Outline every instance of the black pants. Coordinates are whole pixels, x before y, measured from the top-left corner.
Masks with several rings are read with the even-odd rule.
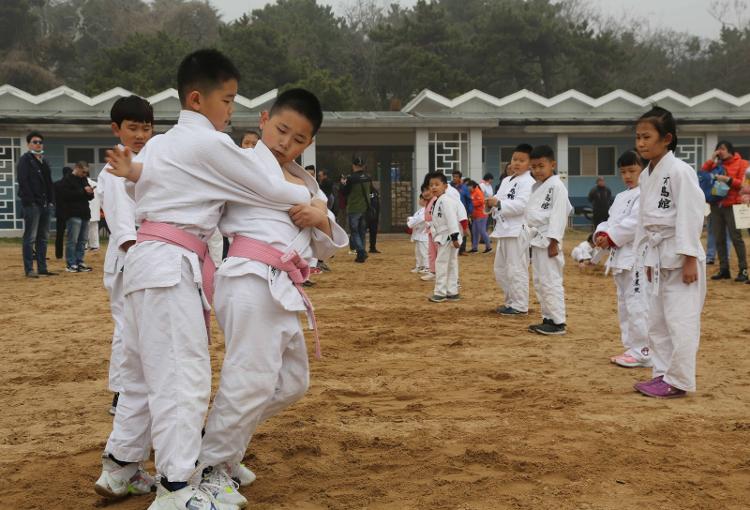
[[[720,207],[717,205],[711,205],[712,224],[720,266],[720,271],[729,272],[729,255],[725,241],[726,231],[728,232],[738,258],[738,265],[740,271],[747,269],[746,249],[740,229],[736,229],[733,211],[732,207]]]
[[[376,245],[378,229],[379,222],[375,221],[376,222],[369,222],[367,226],[369,233],[369,247],[370,251],[376,250]]]
[[[65,236],[66,224],[66,218],[59,216],[56,219],[56,228],[55,249],[55,253],[56,259],[62,259],[64,255]]]

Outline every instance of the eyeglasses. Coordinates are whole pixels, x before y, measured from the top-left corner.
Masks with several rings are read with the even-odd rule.
[[[43,144],[43,141],[41,140],[32,140],[28,143],[32,144],[39,145]]]

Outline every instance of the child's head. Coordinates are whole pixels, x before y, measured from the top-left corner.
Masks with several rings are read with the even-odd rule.
[[[121,144],[136,153],[140,151],[153,134],[154,115],[152,106],[147,100],[132,94],[131,96],[119,98],[113,105],[110,112],[111,128],[114,135],[119,138]]]
[[[306,165],[304,168],[304,169],[311,177],[315,178],[316,176],[316,170],[315,165]]]
[[[723,139],[722,141],[719,141],[715,148],[716,154],[721,160],[726,160],[730,158],[735,154],[735,150],[732,143]]]
[[[511,158],[509,175],[520,175],[529,170],[530,166],[531,154],[533,149],[531,145],[523,143],[525,144],[519,144],[514,150]]]
[[[424,183],[421,185],[420,192],[420,198],[421,200],[425,200],[425,202],[429,202],[431,200],[432,196],[431,192],[429,188],[429,180],[425,179]]]
[[[478,183],[470,179],[466,183],[470,190],[472,191],[478,187]]]
[[[260,139],[260,135],[257,131],[253,130],[249,130],[244,133],[240,144],[243,149],[248,148],[254,148]]]
[[[555,156],[552,148],[547,145],[539,145],[541,146],[534,147],[530,154],[530,164],[533,177],[538,181],[543,182],[554,174],[556,166]]]
[[[669,111],[661,107],[655,106],[649,111],[641,116],[636,125],[636,146],[640,156],[644,159],[657,161],[669,151],[674,151],[677,146],[676,121]]]
[[[225,129],[231,120],[234,99],[238,92],[238,84],[240,77],[240,73],[231,61],[219,51],[214,49],[202,49],[189,54],[181,63],[178,70],[178,92],[182,108],[200,113],[206,117],[211,122],[215,129],[221,131]]]
[[[594,240],[593,238],[594,234],[592,233],[590,233],[587,238],[587,240],[588,244],[592,246],[592,247],[595,246]]]
[[[453,170],[452,173],[452,181],[455,186],[458,186],[462,184],[462,172],[458,170]]]
[[[427,179],[429,183],[429,187],[430,193],[432,197],[439,197],[444,194],[448,186],[448,182],[446,177],[444,173],[435,171],[428,174]]]
[[[273,153],[280,164],[283,165],[296,159],[312,142],[315,135],[322,124],[323,114],[319,100],[314,94],[304,89],[297,88],[288,90],[279,95],[269,111],[264,111],[261,115],[260,127],[262,131],[262,141]]]
[[[628,150],[620,156],[617,162],[622,179],[627,188],[631,189],[638,186],[639,178],[640,174],[644,167],[643,161],[636,150]]]

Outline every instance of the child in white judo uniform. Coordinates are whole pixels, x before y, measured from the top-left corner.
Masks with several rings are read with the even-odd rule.
[[[621,333],[621,340],[625,350],[622,354],[609,358],[611,362],[623,367],[650,367],[651,363],[648,344],[648,318],[647,289],[642,267],[638,266],[637,259],[633,244],[638,223],[640,190],[638,182],[643,166],[642,160],[635,151],[631,150],[620,155],[618,163],[622,179],[627,189],[616,196],[610,209],[608,220],[598,225],[594,233],[596,246],[601,249],[609,250],[609,257],[606,264],[607,272],[611,271],[614,276],[617,291],[619,320]]]
[[[531,249],[531,258],[534,288],[540,303],[543,320],[541,324],[531,325],[529,331],[546,335],[564,335],[566,331],[566,318],[563,283],[564,256],[562,250],[562,242],[567,224],[567,218],[572,210],[566,187],[558,176],[554,174],[556,163],[553,150],[549,146],[543,145],[534,148],[531,154],[531,168],[536,181],[527,205],[525,216],[524,236]]]
[[[660,398],[682,397],[695,390],[696,359],[700,336],[700,318],[706,293],[705,254],[700,240],[704,218],[704,195],[700,188],[695,170],[688,164],[676,158],[673,152],[677,145],[676,123],[671,113],[662,108],[655,107],[640,118],[636,126],[636,147],[641,157],[651,162],[640,176],[640,213],[634,244],[638,255],[642,257],[649,283],[649,310],[648,329],[650,354],[653,365],[653,379],[635,384],[634,388],[644,395]]]
[[[111,171],[138,183],[135,187],[137,242],[128,252],[125,263],[125,293],[124,360],[121,374],[123,385],[113,426],[105,451],[122,464],[141,460],[153,441],[156,469],[162,477],[150,510],[209,510],[237,507],[216,502],[211,493],[198,485],[201,472],[197,467],[203,424],[208,408],[211,386],[211,372],[208,345],[208,315],[213,289],[214,266],[208,254],[207,241],[216,228],[227,199],[287,211],[290,203],[311,204],[308,190],[279,178],[280,167],[273,153],[262,142],[253,150],[241,149],[222,131],[229,123],[240,74],[229,60],[217,50],[199,50],[185,57],[178,70],[178,91],[183,108],[176,125],[165,134],[153,137],[131,164],[129,151],[110,151]]]
[[[279,96],[270,111],[261,115],[262,142],[270,148],[281,166],[278,175],[296,186],[311,199],[317,199],[314,205],[293,206],[289,212],[233,201],[227,203],[220,225],[223,235],[234,238],[227,257],[216,274],[216,316],[225,334],[226,352],[222,367],[220,385],[209,413],[199,461],[210,468],[204,476],[204,486],[212,492],[217,501],[245,506],[247,501],[232,484],[235,467],[242,459],[258,425],[300,399],[308,389],[309,377],[307,350],[298,315],[306,311],[315,328],[311,305],[300,286],[313,258],[323,260],[348,245],[348,238],[327,206],[327,197],[319,188],[317,180],[294,161],[310,144],[322,121],[322,112],[317,97],[304,89],[289,89]]]
[[[533,148],[527,144],[520,144],[514,150],[510,165],[512,175],[504,179],[500,185],[496,194],[487,200],[495,225],[490,237],[497,239],[494,263],[494,272],[496,281],[504,293],[505,304],[495,309],[497,313],[505,316],[524,315],[528,313],[529,290],[528,274],[529,258],[529,250],[522,236],[522,229],[524,222],[525,210],[535,181],[530,172],[530,156]]]
[[[435,285],[433,295],[428,298],[431,302],[455,301],[459,300],[458,283],[459,266],[458,261],[458,251],[461,244],[462,234],[461,220],[462,216],[459,208],[465,210],[460,202],[448,195],[447,191],[449,187],[445,174],[441,172],[434,172],[428,175],[431,195],[436,198],[432,206],[430,228],[432,238],[437,247],[437,255],[435,261]]]
[[[407,220],[407,227],[412,230],[410,238],[415,248],[415,266],[411,272],[424,274],[429,273],[429,263],[428,244],[429,240],[428,231],[428,226],[425,220],[425,210],[428,200],[425,196],[425,189],[422,189],[419,199],[419,209],[411,216]]]
[[[590,264],[596,247],[594,243],[593,234],[590,234],[586,239],[573,248],[571,252],[571,258],[578,263],[580,268],[584,268]]]
[[[126,190],[125,180],[106,171],[101,171],[95,193],[99,198],[110,233],[103,269],[103,284],[109,295],[114,328],[109,369],[109,390],[115,392],[110,413],[115,414],[119,394],[122,390],[121,374],[123,359],[124,291],[123,275],[125,255],[136,240],[135,203]],[[152,107],[147,100],[134,95],[118,99],[111,108],[111,129],[122,145],[137,154],[152,136],[154,119]],[[96,493],[108,498],[118,498],[133,494],[149,494],[155,482],[136,461],[120,467],[107,453],[103,459],[103,471],[95,486]],[[142,461],[148,460],[149,450],[144,448]]]

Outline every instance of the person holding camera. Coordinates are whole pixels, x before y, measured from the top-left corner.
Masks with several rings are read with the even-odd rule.
[[[712,280],[731,279],[728,246],[723,242],[728,231],[738,259],[739,272],[734,281],[739,282],[748,282],[746,251],[745,245],[740,231],[736,228],[732,206],[741,203],[740,191],[748,164],[735,150],[731,142],[727,141],[719,141],[711,158],[702,165],[702,172],[708,172],[713,174],[715,194],[724,194],[724,198],[717,202],[711,204],[711,218],[720,266],[719,271],[711,277]]]
[[[367,215],[369,207],[369,201],[372,187],[370,178],[364,171],[364,161],[359,157],[354,157],[352,163],[352,173],[349,177],[341,176],[342,191],[346,198],[346,208],[351,237],[356,254],[355,262],[364,263],[368,256],[364,246],[367,226]]]

